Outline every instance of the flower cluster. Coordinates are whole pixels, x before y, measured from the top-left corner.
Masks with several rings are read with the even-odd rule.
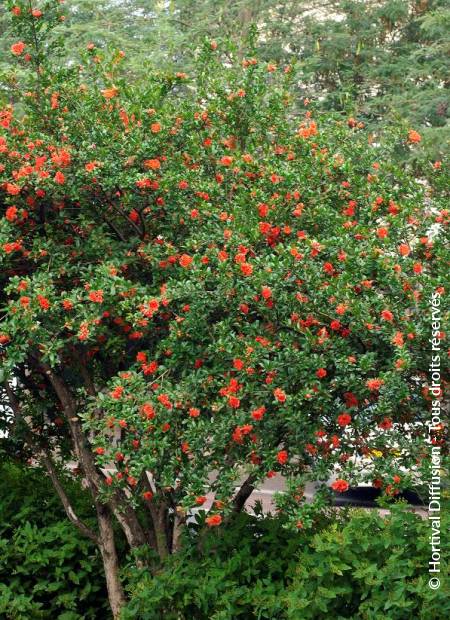
[[[170,495],[173,505],[192,510],[210,490],[216,500],[207,525],[219,526],[243,474],[252,475],[252,485],[277,472],[294,482],[335,472],[334,489],[341,492],[362,479],[392,490],[392,479],[403,467],[412,472],[421,465],[426,436],[427,368],[423,355],[428,336],[425,306],[432,292],[443,289],[446,249],[440,238],[449,216],[438,198],[390,162],[390,136],[374,147],[359,124],[316,116],[310,103],[293,114],[288,102],[294,73],[253,60],[231,67],[221,59],[220,50],[207,45],[198,78],[181,75],[168,78],[161,98],[161,76],[132,88],[111,79],[113,69],[88,57],[76,76],[62,84],[57,74],[41,72],[29,79],[46,79],[46,89],[37,83],[24,104],[31,106],[25,117],[8,106],[1,111],[0,156],[0,251],[3,317],[0,329],[0,354],[6,370],[35,368],[39,358],[66,377],[83,414],[87,440],[100,467],[112,462],[114,471],[105,478],[108,489],[123,488],[150,504]],[[44,374],[39,394],[50,400],[57,397]],[[28,42],[17,42],[10,51],[23,63]],[[155,486],[151,491],[141,488],[142,474],[152,472]],[[403,141],[417,144],[421,137],[411,130]],[[300,515],[297,501],[288,506],[296,521]]]

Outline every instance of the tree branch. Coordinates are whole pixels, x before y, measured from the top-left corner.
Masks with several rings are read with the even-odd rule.
[[[237,513],[242,511],[244,507],[247,500],[255,489],[254,484],[258,476],[251,474],[244,482],[235,496],[232,501],[233,507],[233,512]]]
[[[38,360],[43,372],[47,376],[55,391],[63,407],[70,428],[76,454],[88,482],[94,501],[98,503],[98,494],[102,487],[104,475],[97,467],[94,456],[89,447],[78,417],[76,404],[70,391],[61,377],[45,362]],[[109,502],[111,508],[124,533],[131,548],[140,547],[148,542],[148,538],[135,512],[129,504],[124,492],[120,490],[115,490]]]
[[[35,438],[27,423],[23,418],[21,407],[17,398],[7,381],[4,383],[10,406],[13,411],[16,420],[22,419],[22,421],[25,426],[25,432],[26,440],[35,453],[35,457],[40,461],[47,471],[54,487],[59,497],[69,519],[83,535],[92,540],[94,543],[99,544],[99,540],[95,532],[84,523],[76,514],[63,486],[60,481],[57,474],[56,469],[48,451]]]
[[[100,542],[98,537],[93,530],[92,530],[77,516],[67,495],[58,477],[53,463],[49,455],[44,452],[39,458],[45,467],[48,473],[54,487],[64,507],[66,513],[69,519],[79,530],[82,534],[89,538],[98,545]]]

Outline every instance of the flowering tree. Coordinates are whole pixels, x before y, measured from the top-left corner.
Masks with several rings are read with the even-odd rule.
[[[25,81],[18,89],[16,110],[7,104],[0,113],[0,244],[2,313],[0,337],[4,407],[2,413],[10,445],[34,466],[39,462],[46,468],[72,522],[98,544],[103,557],[111,607],[116,618],[124,602],[113,524],[120,526],[131,549],[151,545],[161,558],[177,550],[189,511],[204,504],[208,491],[216,496],[205,525],[219,526],[241,509],[258,483],[280,471],[289,484],[278,505],[299,526],[308,522],[309,509],[301,499],[306,480],[325,480],[334,472],[338,492],[364,479],[394,495],[423,466],[428,435],[427,343],[430,336],[428,306],[432,295],[444,295],[445,247],[440,238],[449,217],[436,195],[390,163],[390,151],[400,140],[416,149],[421,135],[388,136],[374,145],[358,122],[350,118],[347,124],[314,116],[307,100],[301,112],[289,106],[295,87],[294,71],[247,58],[237,67],[212,41],[200,51],[196,76],[151,74],[143,83],[130,84],[116,72],[122,53],[108,55],[90,45],[82,66],[55,68],[53,50],[46,48],[47,31],[60,20],[58,2],[48,0],[37,10],[24,1],[9,3],[17,39],[10,52],[23,64]],[[92,497],[98,521],[95,531],[77,518],[58,471],[73,461]]]

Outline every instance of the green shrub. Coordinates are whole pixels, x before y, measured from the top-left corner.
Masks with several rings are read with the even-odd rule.
[[[436,593],[428,587],[428,562],[430,558],[429,536],[431,531],[428,521],[410,512],[395,510],[393,514],[383,518],[376,512],[356,511],[345,524],[334,523],[325,530],[314,536],[308,548],[302,553],[296,566],[294,578],[285,592],[286,616],[289,620],[316,620],[357,618],[363,620],[378,620],[382,618],[389,620],[436,620],[448,618],[450,614],[450,602],[443,587]]]
[[[383,518],[379,513],[359,510],[344,511],[318,525],[315,536],[306,531],[288,532],[279,519],[268,518],[261,520],[242,514],[231,528],[190,540],[180,556],[170,559],[163,570],[155,576],[131,571],[131,601],[123,615],[124,620],[249,620],[253,619],[290,620],[380,620],[437,620],[450,617],[450,601],[446,600],[444,585],[436,593],[428,588],[429,524],[417,515],[395,508],[391,514]]]
[[[5,458],[5,462],[0,465],[0,534],[2,538],[11,536],[15,529],[28,520],[34,524],[40,527],[55,523],[62,519],[67,519],[61,503],[54,490],[51,482],[47,475],[39,468],[32,468],[14,464],[2,453],[0,458]],[[92,507],[86,494],[81,491],[78,484],[69,478],[65,478],[65,487],[70,498],[80,515],[88,519],[92,514]]]
[[[32,471],[10,464],[1,466],[0,477],[0,618],[7,620],[28,620],[32,619],[73,620],[108,618],[109,614],[101,562],[96,547],[89,541],[81,536],[67,520],[49,481],[40,470]],[[75,484],[68,484],[80,514],[89,518],[89,506],[80,499],[81,495]]]

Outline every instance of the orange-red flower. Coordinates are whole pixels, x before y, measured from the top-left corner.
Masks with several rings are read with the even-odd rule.
[[[251,416],[253,420],[258,421],[262,419],[266,411],[266,408],[263,406],[260,407],[252,411]]]
[[[392,428],[393,424],[391,419],[387,417],[385,417],[379,424],[378,426],[382,429],[385,430]]]
[[[185,268],[189,267],[193,261],[193,258],[190,256],[186,254],[182,254],[180,258],[179,259],[179,265]]]
[[[346,413],[342,413],[344,414],[339,415],[337,419],[339,426],[344,427],[350,424],[352,419],[350,414]]]
[[[15,184],[11,183],[7,183],[6,186],[6,192],[11,195],[16,195],[20,193],[21,189],[21,187]]]
[[[404,243],[403,243],[398,247],[400,255],[405,257],[409,255],[411,250],[408,244]]]
[[[153,407],[150,403],[146,403],[142,406],[141,410],[144,417],[148,420],[153,419],[155,416],[155,411]]]
[[[229,156],[224,156],[220,159],[220,163],[224,166],[230,166],[233,162],[233,157]]]
[[[206,518],[205,521],[209,528],[210,527],[215,527],[219,526],[222,522],[222,518],[221,515],[213,515]]]
[[[408,131],[408,142],[413,143],[411,144],[418,143],[422,140],[420,139],[422,139],[420,134],[416,131],[412,129]]]
[[[41,295],[37,295],[37,299],[40,306],[43,310],[48,310],[50,307],[50,303],[48,299]]]
[[[58,184],[63,185],[65,182],[65,176],[61,171],[57,171],[54,177],[54,181]]]
[[[404,344],[404,337],[402,333],[403,332],[397,331],[393,337],[392,338],[391,342],[397,346],[403,346]]]
[[[6,209],[5,216],[8,221],[11,222],[16,221],[17,217],[18,210],[16,206],[11,206]]]
[[[337,491],[338,492],[345,492],[347,491],[349,487],[349,483],[346,481],[342,479],[338,479],[334,482],[333,482],[331,486],[333,490]]]
[[[262,297],[266,300],[268,300],[272,295],[272,290],[267,286],[263,286],[261,292]]]
[[[235,408],[239,408],[240,404],[240,399],[235,396],[230,396],[228,399],[228,403],[230,407]]]
[[[159,160],[157,159],[148,159],[144,161],[144,167],[148,169],[155,170],[157,170],[161,168],[161,164]]]
[[[11,51],[14,55],[18,56],[22,54],[26,46],[25,42],[19,41],[11,46]]]
[[[283,403],[285,402],[287,397],[286,396],[285,392],[280,388],[275,388],[273,392],[275,399],[279,402]]]
[[[283,465],[287,463],[288,459],[288,452],[285,450],[281,450],[283,451],[279,451],[277,455],[277,460],[279,464]]]
[[[384,383],[384,379],[374,378],[373,379],[369,379],[366,381],[366,385],[369,389],[371,391],[378,391]]]
[[[87,162],[84,167],[87,172],[91,172],[95,170],[97,168],[98,164],[98,162],[94,161],[90,161],[92,162]]]
[[[81,341],[87,340],[89,336],[89,328],[87,323],[83,322],[80,326],[78,334],[78,339]]]
[[[241,272],[246,276],[250,276],[253,272],[253,268],[250,264],[245,262],[240,265]]]
[[[103,301],[103,291],[101,290],[94,290],[89,293],[89,300],[96,303],[102,303]]]
[[[124,390],[124,387],[122,386],[118,386],[112,390],[110,394],[111,397],[116,400],[120,399],[123,394]]]
[[[102,89],[101,93],[106,99],[110,99],[114,98],[118,96],[119,92],[118,88],[114,86],[111,87],[106,89]]]

